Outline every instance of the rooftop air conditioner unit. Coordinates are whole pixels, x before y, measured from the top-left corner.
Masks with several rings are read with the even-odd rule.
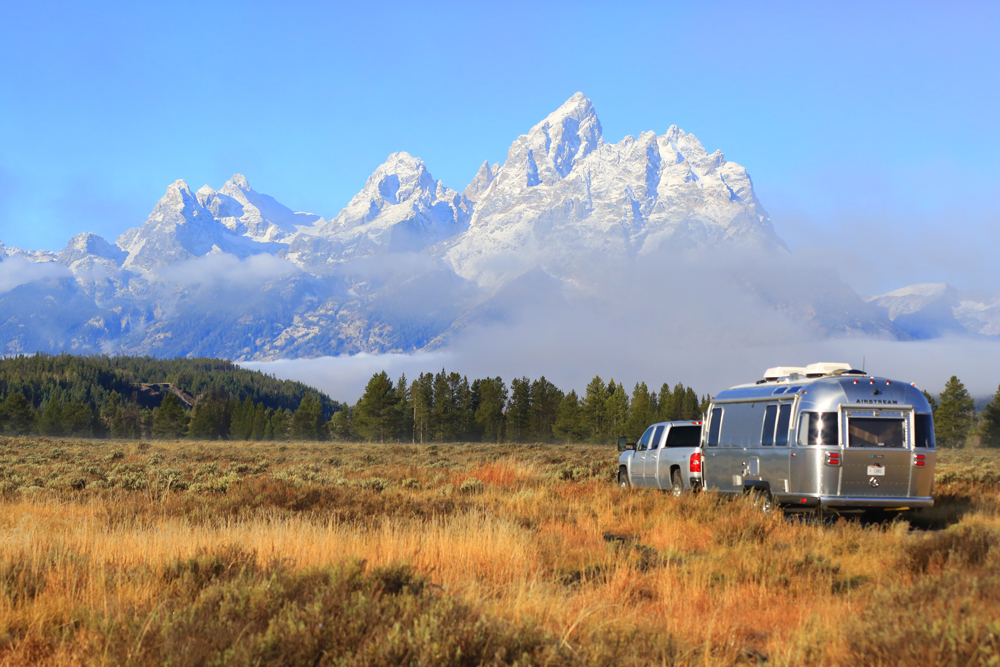
[[[850,364],[831,362],[819,362],[807,365],[805,371],[807,377],[820,377],[830,375],[839,375],[846,371],[853,370]]]

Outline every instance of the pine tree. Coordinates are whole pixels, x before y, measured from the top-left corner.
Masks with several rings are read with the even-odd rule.
[[[583,412],[579,404],[579,400],[575,390],[571,390],[560,402],[556,418],[552,428],[554,435],[564,442],[569,443],[581,443],[586,439],[588,428],[583,417]]]
[[[508,391],[502,378],[496,377],[477,381],[479,398],[478,403],[478,408],[475,413],[475,421],[481,430],[483,442],[500,442],[503,436],[505,416],[504,409],[508,399]]]
[[[981,445],[985,447],[1000,447],[1000,386],[997,391],[993,396],[992,400],[985,408],[982,415],[983,420],[980,427]]]
[[[294,440],[325,440],[326,429],[322,417],[322,404],[312,394],[308,394],[302,398],[298,408],[291,417],[291,435]]]
[[[346,406],[334,414],[330,424],[331,435],[338,440],[343,441],[351,441],[357,439],[357,434],[353,426],[353,410]]]
[[[683,405],[683,419],[688,420],[697,420],[701,419],[702,413],[699,400],[695,391],[690,387],[686,389]]]
[[[215,393],[201,398],[196,405],[188,426],[189,436],[194,439],[216,440],[228,438],[230,431],[233,404],[223,393]]]
[[[932,410],[932,414],[936,412],[938,406],[936,401],[933,396],[929,394],[926,390],[922,390],[922,393],[928,402]]]
[[[63,434],[76,437],[88,438],[93,436],[97,419],[92,408],[88,404],[78,401],[72,401],[63,405],[61,416]]]
[[[253,426],[251,434],[251,441],[260,441],[264,439],[268,420],[268,414],[262,402],[256,406],[254,413]]]
[[[957,376],[952,376],[945,385],[945,389],[939,396],[939,405],[934,414],[936,440],[939,447],[963,447],[974,422],[974,401]]]
[[[65,435],[65,431],[62,420],[63,404],[58,398],[51,398],[43,411],[39,420],[39,430],[42,435],[51,436],[60,436]]]
[[[607,429],[603,436],[598,442],[607,442],[611,440],[616,440],[619,436],[624,435],[629,412],[629,399],[622,384],[615,384],[612,379],[609,383],[609,388],[614,387],[614,391],[608,397],[606,403],[606,409]]]
[[[405,374],[402,374],[397,382],[395,390],[397,402],[396,406],[395,429],[394,437],[401,441],[415,442],[415,437],[413,413],[413,407],[410,395],[410,387],[407,382]]]
[[[648,389],[644,382],[635,385],[632,395],[631,404],[623,435],[630,441],[636,441],[650,424],[656,422],[656,397]]]
[[[0,411],[4,416],[3,430],[7,433],[15,435],[27,435],[34,430],[36,419],[36,414],[31,405],[21,392],[11,392],[7,396]]]
[[[670,421],[674,420],[675,408],[674,399],[674,395],[668,383],[664,382],[662,385],[659,393],[657,411],[657,421]]]
[[[411,386],[410,398],[413,403],[415,439],[421,443],[431,440],[431,425],[434,402],[434,376],[429,373],[421,373]]]
[[[354,425],[358,433],[367,440],[383,443],[394,436],[396,432],[397,408],[398,400],[395,389],[386,372],[383,371],[374,375],[367,384],[365,392],[354,408]]]
[[[563,399],[563,393],[552,383],[543,376],[538,380],[532,382],[531,387],[530,416],[529,421],[530,439],[539,442],[550,442],[554,439],[553,427],[558,415],[559,407]]]
[[[188,423],[188,417],[176,396],[172,393],[167,393],[163,399],[160,406],[153,410],[152,435],[157,438],[170,439],[179,439],[183,437]]]
[[[605,424],[606,410],[605,406],[607,387],[600,376],[596,376],[587,386],[582,405],[583,421],[586,427],[586,440],[593,442],[597,442],[604,438],[606,428]]]
[[[531,409],[530,392],[530,380],[526,377],[512,379],[511,391],[506,418],[507,432],[507,440],[511,442],[524,442],[529,434]]]

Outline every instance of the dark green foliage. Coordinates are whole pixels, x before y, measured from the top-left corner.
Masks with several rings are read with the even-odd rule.
[[[232,403],[226,396],[220,393],[216,393],[202,398],[195,407],[189,425],[189,434],[191,438],[214,440],[227,438],[230,432],[232,413]]]
[[[939,395],[939,405],[934,414],[936,440],[939,447],[963,447],[974,423],[974,400],[957,377],[953,375],[945,385],[945,390]]]
[[[308,393],[302,400],[298,408],[292,416],[291,425],[291,435],[294,440],[325,440],[327,435],[326,424],[323,419],[321,401],[316,397]]]
[[[365,392],[354,408],[354,426],[358,433],[365,439],[382,443],[396,435],[400,414],[398,409],[399,399],[396,389],[385,371],[374,375],[368,383]]]
[[[539,442],[551,442],[554,438],[553,427],[558,416],[559,407],[563,398],[563,392],[543,376],[531,384],[530,427],[532,440]]]
[[[563,442],[584,442],[588,429],[584,419],[576,391],[570,391],[560,402],[556,419],[552,427],[553,434]]]
[[[507,440],[511,442],[524,442],[530,438],[530,380],[526,377],[512,379],[510,399],[507,414]]]
[[[623,435],[631,442],[637,441],[647,426],[657,421],[657,396],[649,390],[644,382],[635,385],[632,395],[631,408]]]
[[[33,432],[36,420],[36,413],[22,393],[18,392],[11,392],[0,406],[0,428],[6,433],[14,435],[24,435]]]
[[[479,395],[479,403],[475,415],[475,423],[480,428],[481,437],[484,442],[499,442],[503,436],[504,422],[504,410],[508,397],[508,391],[501,377],[483,379],[473,382],[473,391]]]
[[[178,439],[184,436],[187,429],[188,417],[176,396],[171,393],[166,396],[160,406],[154,410],[152,431],[155,438]]]
[[[1000,447],[1000,388],[998,388],[991,401],[985,408],[982,414],[982,424],[980,428],[981,445],[987,447]]]

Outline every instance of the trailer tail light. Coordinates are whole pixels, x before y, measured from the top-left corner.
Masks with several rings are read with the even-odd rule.
[[[702,457],[701,453],[696,452],[691,455],[689,463],[689,471],[692,473],[702,473]]]
[[[832,466],[840,466],[841,463],[840,458],[840,452],[826,452],[826,464]]]
[[[914,460],[914,465],[918,467],[924,467],[926,464],[926,458],[924,454],[916,454]]]

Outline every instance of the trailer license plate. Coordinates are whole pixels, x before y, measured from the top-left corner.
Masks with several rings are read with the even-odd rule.
[[[885,470],[884,466],[867,466],[867,474],[871,476],[885,476]]]

